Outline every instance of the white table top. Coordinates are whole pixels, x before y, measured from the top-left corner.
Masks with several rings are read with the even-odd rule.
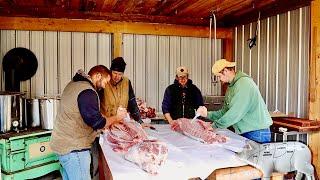
[[[146,130],[149,135],[162,141],[167,143],[168,147],[168,158],[165,164],[159,169],[159,173],[156,175],[151,175],[147,173],[134,164],[124,159],[122,155],[113,151],[111,147],[107,143],[105,138],[100,138],[100,143],[105,157],[107,161],[114,180],[141,179],[150,179],[154,180],[159,179],[186,179],[194,177],[199,177],[204,179],[210,175],[215,169],[248,165],[235,156],[235,152],[241,151],[246,139],[228,130],[217,129],[218,133],[227,135],[230,138],[227,143],[221,144],[205,144],[178,133],[171,130],[169,125],[155,125],[156,131],[148,129]],[[104,135],[100,136],[104,137]]]

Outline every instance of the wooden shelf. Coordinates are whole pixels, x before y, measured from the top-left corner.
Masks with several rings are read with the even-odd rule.
[[[291,117],[273,117],[273,123],[272,127],[275,128],[283,127],[288,129],[289,131],[308,132],[315,131],[319,131],[320,129],[320,122],[312,120],[299,118]]]

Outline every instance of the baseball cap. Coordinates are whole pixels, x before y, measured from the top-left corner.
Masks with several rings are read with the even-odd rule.
[[[186,67],[182,66],[178,67],[176,70],[176,74],[178,77],[182,76],[186,76],[190,73],[188,73],[188,69]]]
[[[222,70],[227,67],[234,67],[236,66],[236,62],[232,62],[228,61],[225,59],[221,59],[217,61],[216,61],[212,67],[212,72],[215,76],[216,75]]]

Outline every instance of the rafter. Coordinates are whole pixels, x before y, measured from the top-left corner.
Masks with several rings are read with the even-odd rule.
[[[191,25],[195,26],[199,25],[204,26],[208,25],[210,13],[214,12],[218,21],[218,26],[237,24],[238,21],[247,22],[257,18],[256,14],[260,11],[264,18],[266,13],[268,15],[287,11],[286,10],[308,5],[311,0],[0,0],[0,15],[5,16],[11,16],[49,18],[92,19],[114,21],[139,22],[176,24]]]
[[[196,37],[209,37],[209,27],[178,25],[144,23],[117,22],[115,20],[114,22],[98,20],[55,19],[41,18],[33,18],[11,17],[0,17],[0,29],[32,30],[56,31],[87,32],[119,33],[140,34],[163,35],[181,36]],[[233,32],[232,28],[217,28],[217,38],[222,39],[228,39],[233,37]]]

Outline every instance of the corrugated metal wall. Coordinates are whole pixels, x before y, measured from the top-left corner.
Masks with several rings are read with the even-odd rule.
[[[190,77],[195,85],[201,90],[203,95],[220,95],[220,85],[213,85],[211,82],[211,74],[212,60],[210,52],[210,42],[208,38],[179,37],[173,36],[163,36],[143,35],[123,34],[123,55],[127,63],[126,75],[130,78],[134,86],[136,96],[145,99],[149,106],[156,107],[158,111],[161,111],[161,105],[165,89],[168,85],[173,83],[175,76],[175,71],[177,67],[182,65],[187,67],[190,73]],[[217,40],[217,58],[221,58],[221,40]],[[212,57],[214,56],[212,51]]]
[[[127,64],[127,68],[125,73],[131,80],[135,90],[136,96],[145,99],[150,106],[155,107],[161,112],[161,105],[165,88],[174,81],[176,68],[181,65],[188,67],[190,72],[190,77],[193,81],[200,89],[204,95],[220,95],[220,85],[213,85],[211,82],[211,72],[213,52],[210,52],[210,46],[208,38],[142,35],[123,34],[123,55]],[[3,57],[9,50],[15,47],[24,47],[33,51],[37,58],[39,66],[36,75],[28,81],[21,82],[21,91],[25,91],[31,97],[47,95],[55,95],[60,94],[65,86],[71,79],[74,73],[79,69],[83,69],[87,71],[93,66],[97,64],[103,64],[109,67],[111,60],[111,40],[112,34],[94,33],[66,32],[32,31],[1,30],[0,58],[1,66]],[[221,40],[217,40],[217,58],[221,58]],[[4,90],[3,72],[1,67],[0,79],[1,78],[0,84],[1,90]]]
[[[39,96],[48,95],[50,96],[60,94],[65,86],[71,79],[75,72],[79,69],[83,69],[87,71],[96,64],[103,64],[109,67],[111,60],[111,34],[97,33],[62,32],[37,31],[1,30],[0,41],[0,71],[1,69],[0,78],[1,78],[0,85],[1,90],[4,90],[4,85],[2,65],[3,56],[11,49],[15,47],[24,47],[30,49],[36,56],[38,60],[38,69],[36,74],[30,80],[21,82],[21,91],[27,92],[27,95],[32,97]]]
[[[278,110],[282,112],[288,113],[292,112],[299,117],[304,117],[308,116],[308,89],[309,59],[310,27],[310,7],[306,7],[295,10],[259,21],[258,30],[257,45],[250,50],[248,44],[247,40],[254,35],[257,24],[253,23],[236,27],[235,30],[235,59],[237,62],[237,68],[252,76],[252,77],[259,87],[262,94],[270,111]]]

